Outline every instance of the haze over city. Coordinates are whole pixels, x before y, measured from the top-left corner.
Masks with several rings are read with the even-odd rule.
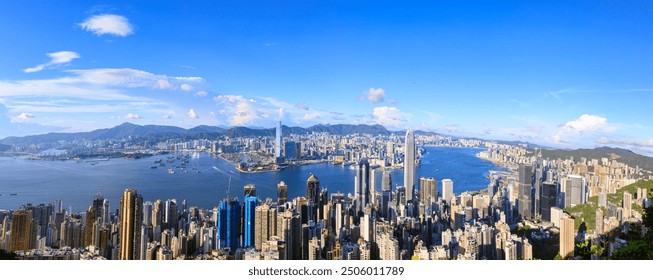
[[[165,1],[154,6],[150,3],[69,1],[65,2],[4,3],[3,11],[13,15],[0,17],[0,35],[7,43],[0,45],[3,66],[0,71],[0,137],[29,135],[51,132],[75,132],[112,127],[122,123],[172,125],[188,128],[198,125],[272,127],[278,119],[287,125],[304,127],[321,123],[380,124],[395,130],[410,129],[432,131],[450,135],[503,140],[522,140],[550,147],[573,148],[605,146],[622,147],[650,156],[653,151],[653,120],[647,108],[652,102],[650,73],[653,69],[651,3],[646,1],[614,2],[539,3],[512,1],[497,3],[480,2],[415,4],[382,2],[352,3],[345,2],[305,3],[256,1],[248,3],[194,3]]]

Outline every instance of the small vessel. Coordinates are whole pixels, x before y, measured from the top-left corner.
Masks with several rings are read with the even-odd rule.
[[[170,174],[174,174],[176,172],[171,168],[170,168],[166,171]]]
[[[15,193],[11,193],[10,196],[16,196],[19,194]]]
[[[155,165],[153,165],[149,168],[153,169],[157,169],[158,167]]]

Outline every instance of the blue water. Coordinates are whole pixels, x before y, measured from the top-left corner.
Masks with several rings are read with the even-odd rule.
[[[276,186],[279,181],[284,181],[288,186],[289,198],[305,195],[305,183],[310,174],[315,174],[318,178],[322,188],[328,188],[329,192],[353,193],[355,170],[351,166],[333,165],[328,163],[290,167],[278,172],[272,172],[248,174],[240,173],[228,162],[205,153],[193,153],[187,166],[187,173],[175,168],[175,174],[168,174],[167,169],[180,164],[178,159],[174,164],[166,163],[166,154],[138,160],[114,159],[94,163],[83,161],[40,161],[0,157],[0,209],[16,209],[26,203],[48,203],[58,199],[62,199],[65,209],[72,207],[73,212],[84,211],[90,205],[95,194],[101,191],[114,210],[118,206],[122,192],[127,188],[136,188],[146,201],[164,200],[174,198],[179,201],[186,199],[189,206],[198,206],[202,208],[213,208],[226,194],[229,180],[231,176],[231,196],[242,198],[244,185],[251,183],[255,184],[259,198],[269,197],[276,199]],[[489,162],[478,159],[474,156],[481,149],[428,147],[421,163],[416,169],[417,177],[436,177],[439,188],[443,179],[448,178],[454,181],[454,192],[479,190],[486,187],[488,183],[486,176],[490,170],[505,170]],[[393,185],[403,185],[403,169],[392,170]],[[162,159],[167,167],[150,168],[157,159]],[[377,189],[380,189],[381,172],[377,172]]]

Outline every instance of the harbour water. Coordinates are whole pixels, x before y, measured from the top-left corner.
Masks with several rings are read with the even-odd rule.
[[[324,163],[289,167],[277,172],[253,173],[241,173],[236,170],[233,164],[205,153],[191,153],[188,158],[188,163],[181,169],[182,160],[175,158],[175,163],[168,163],[167,158],[176,154],[161,155],[137,160],[115,159],[96,161],[44,161],[5,157],[0,158],[0,209],[17,209],[22,205],[28,203],[49,203],[59,199],[63,201],[64,207],[75,212],[85,211],[91,203],[94,195],[99,192],[109,201],[112,209],[117,208],[122,192],[127,188],[136,188],[146,201],[164,200],[175,198],[180,202],[185,199],[189,206],[198,206],[202,208],[213,208],[226,195],[231,177],[230,197],[243,198],[243,186],[252,182],[256,187],[259,198],[276,198],[276,184],[283,180],[288,186],[289,198],[305,195],[305,182],[311,174],[316,175],[320,181],[321,188],[326,188],[331,192],[354,193],[354,165],[347,166]],[[455,193],[484,189],[488,183],[486,176],[490,170],[506,170],[490,162],[479,159],[475,155],[480,149],[464,148],[426,147],[426,152],[416,170],[416,179],[422,176],[437,178],[439,189],[443,178],[453,179]],[[392,171],[393,188],[403,184],[403,169],[396,169]],[[381,172],[377,172],[376,189],[380,192]],[[160,160],[165,166],[154,162]]]

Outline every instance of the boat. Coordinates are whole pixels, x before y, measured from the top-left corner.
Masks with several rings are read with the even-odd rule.
[[[19,194],[15,193],[11,193],[10,196],[16,196]]]
[[[153,169],[157,169],[158,167],[155,165],[153,165],[149,168]]]
[[[171,168],[170,168],[166,171],[170,174],[174,174],[176,172]]]

